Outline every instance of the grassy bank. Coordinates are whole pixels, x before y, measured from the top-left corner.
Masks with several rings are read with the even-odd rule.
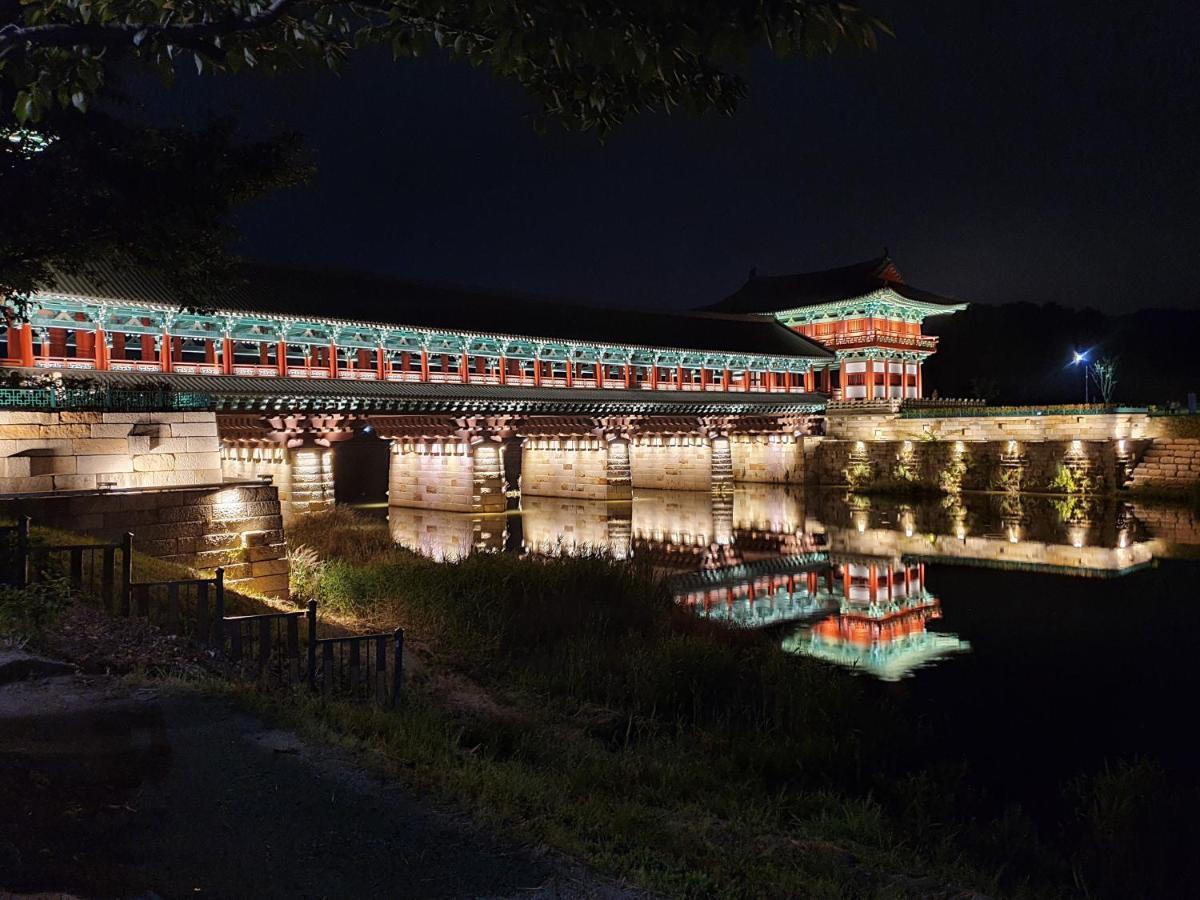
[[[452,563],[433,563],[392,545],[385,523],[341,510],[302,523],[290,536],[294,546],[303,543],[296,587],[363,625],[405,625],[425,662],[400,714],[300,700],[287,712],[294,725],[366,750],[378,766],[470,803],[480,815],[664,893],[689,896],[948,896],[948,885],[1008,896],[1165,896],[1177,889],[1192,862],[1186,848],[1197,832],[1185,812],[1195,798],[1172,790],[1164,775],[1148,760],[1114,765],[1062,785],[1053,816],[1039,821],[973,779],[970,764],[930,766],[927,734],[900,701],[814,661],[792,657],[754,634],[715,627],[676,608],[651,571],[601,558],[530,560],[487,554]]]

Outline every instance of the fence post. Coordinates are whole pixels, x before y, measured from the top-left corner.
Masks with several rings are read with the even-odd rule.
[[[394,648],[392,705],[399,703],[401,698],[404,642],[404,628],[397,628],[394,633]]]
[[[31,517],[27,515],[21,517],[18,523],[18,563],[17,578],[19,587],[26,587],[30,582],[30,543]]]
[[[309,600],[307,604],[306,616],[308,641],[307,646],[307,678],[310,688],[315,690],[316,686],[315,675],[316,671],[317,639],[316,631],[317,615],[317,600]]]
[[[122,603],[121,614],[128,617],[131,613],[131,605],[133,585],[133,544],[134,536],[132,532],[128,532],[123,536],[122,549]]]
[[[103,552],[101,582],[101,592],[105,610],[111,613],[114,609],[114,602],[115,560],[116,546],[105,546]]]
[[[225,637],[224,630],[225,605],[224,584],[224,567],[218,567],[215,571],[214,581],[215,585],[214,611],[214,635],[213,639],[216,647],[217,655],[224,655],[224,641]]]

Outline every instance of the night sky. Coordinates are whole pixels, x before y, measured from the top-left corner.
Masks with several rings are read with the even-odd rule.
[[[252,129],[276,125],[302,132],[315,153],[320,171],[312,185],[259,202],[242,214],[243,254],[262,260],[361,269],[415,279],[482,285],[618,305],[677,310],[712,303],[741,285],[751,265],[765,275],[824,268],[878,255],[886,244],[911,284],[984,304],[1026,300],[1121,312],[1143,307],[1200,307],[1195,271],[1200,253],[1200,190],[1195,133],[1200,104],[1200,16],[1189,2],[999,3],[861,1],[898,32],[875,54],[846,53],[830,61],[757,59],[750,72],[750,98],[734,118],[643,117],[599,145],[594,135],[533,134],[522,91],[479,70],[438,60],[393,63],[382,55],[359,56],[340,78],[321,72],[283,78],[185,79],[161,102],[174,111],[236,111]]]

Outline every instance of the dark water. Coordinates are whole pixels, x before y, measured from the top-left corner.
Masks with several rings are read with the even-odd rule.
[[[793,652],[816,657],[870,683],[869,693],[897,700],[933,734],[948,760],[964,758],[1000,792],[1028,802],[1079,772],[1095,771],[1107,761],[1148,755],[1194,784],[1198,754],[1189,736],[1200,675],[1200,526],[1187,513],[1112,502],[1087,507],[1036,498],[973,497],[917,503],[806,493],[777,486],[739,486],[732,495],[639,491],[630,504],[525,497],[518,512],[486,517],[414,509],[384,508],[396,541],[438,559],[491,549],[545,556],[601,548],[617,557],[645,558],[672,574],[678,601],[701,614],[754,629]]]

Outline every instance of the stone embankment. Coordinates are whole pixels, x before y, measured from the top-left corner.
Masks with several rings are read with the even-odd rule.
[[[1128,486],[1132,488],[1175,488],[1184,489],[1200,482],[1200,438],[1161,438],[1155,440],[1146,450],[1134,471]]]
[[[90,490],[106,487],[124,488],[172,486],[220,482],[222,478],[216,420],[213,412],[180,412],[0,411],[0,493],[17,493]]]

